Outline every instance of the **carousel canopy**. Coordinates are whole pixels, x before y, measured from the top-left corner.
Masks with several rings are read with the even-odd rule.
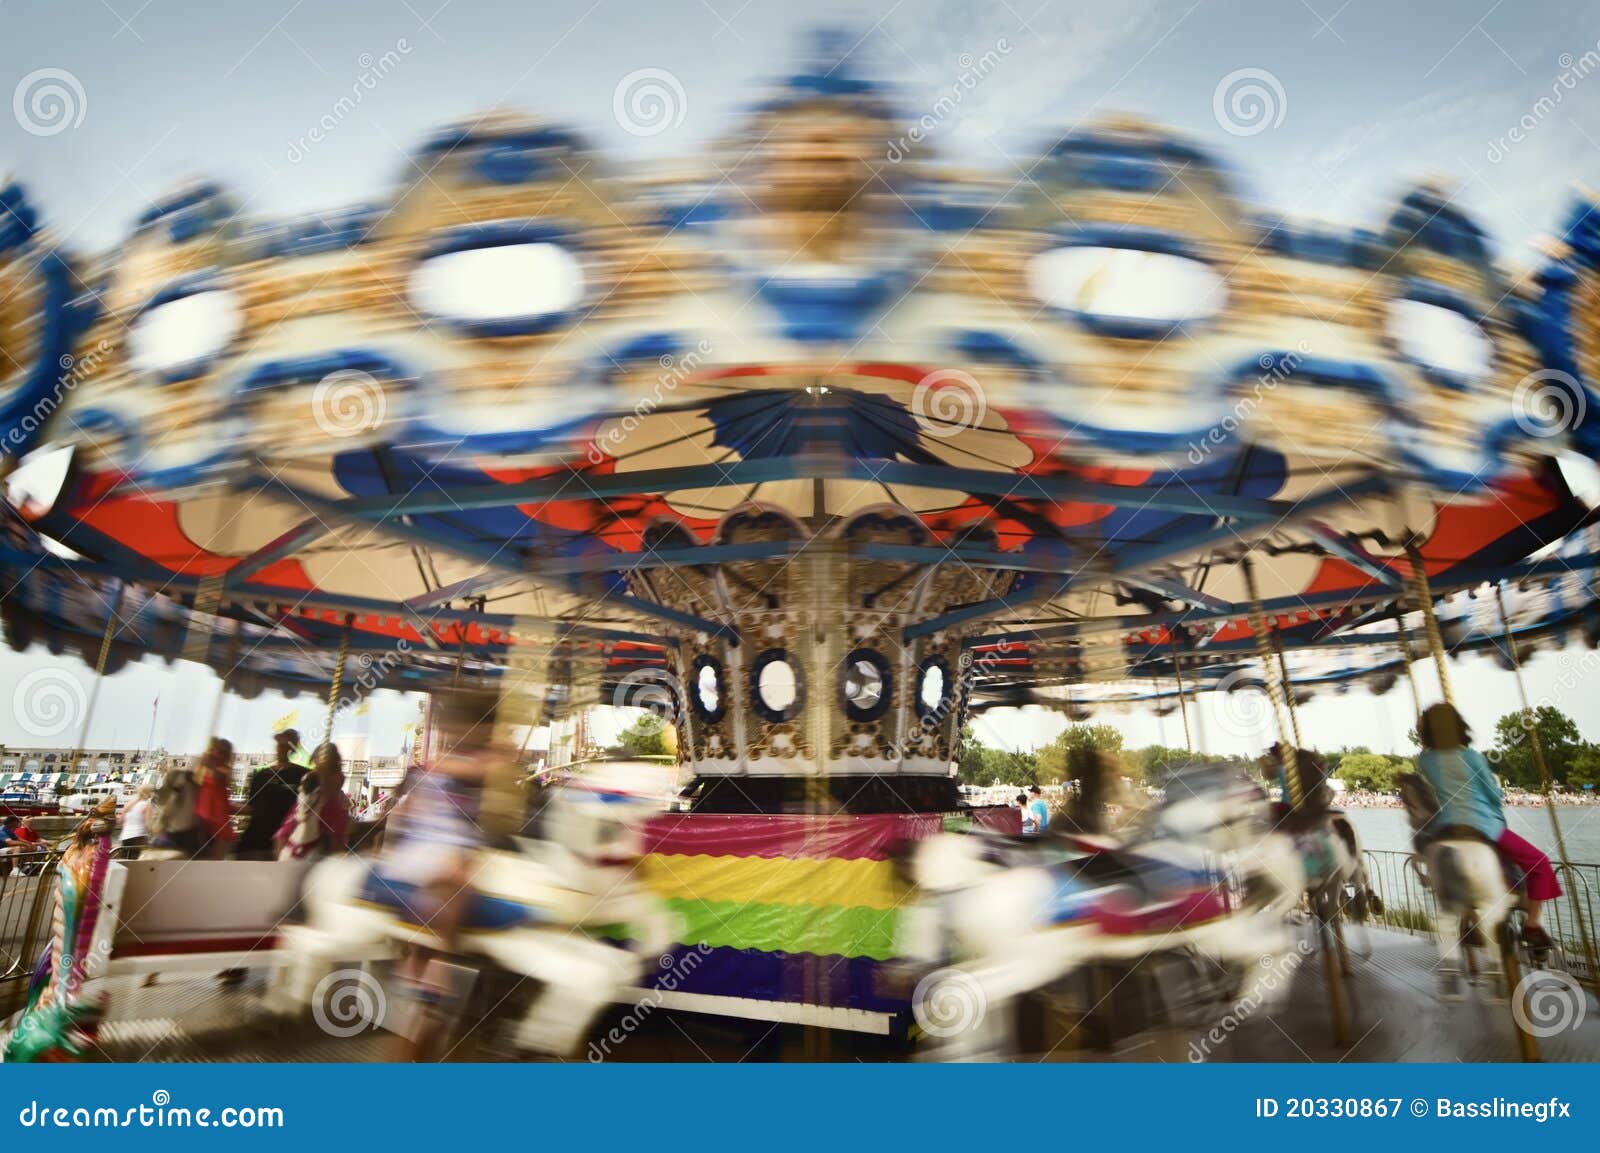
[[[790,79],[704,160],[704,177],[657,182],[616,170],[562,127],[498,114],[437,133],[391,198],[296,222],[246,220],[224,188],[193,184],[150,206],[115,252],[62,250],[17,185],[0,193],[0,378],[9,475],[0,610],[9,644],[70,648],[113,669],[141,654],[205,660],[242,692],[323,686],[339,653],[363,684],[420,689],[511,674],[552,712],[589,700],[685,706],[700,725],[689,755],[714,762],[767,725],[772,772],[831,755],[867,765],[889,745],[871,726],[898,714],[899,747],[921,719],[912,761],[938,765],[965,710],[1006,704],[1159,697],[1181,660],[1198,685],[1217,683],[1254,652],[1260,629],[1306,660],[1309,681],[1392,680],[1405,615],[1435,596],[1448,642],[1466,648],[1505,643],[1461,593],[1510,580],[1516,644],[1596,636],[1591,509],[1573,494],[1556,458],[1600,453],[1594,406],[1600,214],[1581,202],[1546,267],[1517,275],[1497,265],[1483,231],[1437,186],[1408,191],[1383,219],[1340,231],[1265,218],[1240,206],[1232,175],[1201,146],[1140,122],[1113,120],[1065,134],[1038,151],[1029,187],[1004,189],[883,147],[904,134],[891,92],[868,79],[821,67]],[[828,736],[802,730],[808,690],[844,711]]]

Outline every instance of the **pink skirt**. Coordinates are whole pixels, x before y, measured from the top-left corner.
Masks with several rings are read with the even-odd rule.
[[[1496,843],[1500,851],[1516,865],[1525,875],[1524,887],[1527,897],[1532,900],[1547,900],[1562,896],[1562,891],[1555,873],[1547,856],[1533,844],[1507,828],[1500,835]]]

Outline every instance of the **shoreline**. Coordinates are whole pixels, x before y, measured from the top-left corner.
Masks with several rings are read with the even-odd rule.
[[[1403,809],[1402,805],[1397,796],[1378,794],[1353,795],[1336,793],[1333,799],[1334,807],[1346,809],[1370,808],[1375,809]],[[1544,797],[1538,794],[1505,795],[1503,805],[1509,808],[1543,808],[1546,804]],[[1569,795],[1552,797],[1552,804],[1558,808],[1585,808],[1600,807],[1600,797],[1588,800],[1581,800]]]

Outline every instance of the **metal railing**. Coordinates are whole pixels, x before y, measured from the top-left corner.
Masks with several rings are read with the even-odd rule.
[[[1369,882],[1384,903],[1384,912],[1375,920],[1382,925],[1415,933],[1433,933],[1437,911],[1432,892],[1422,885],[1413,854],[1394,850],[1364,850]],[[1560,944],[1573,968],[1584,966],[1584,952],[1577,918],[1580,913],[1593,941],[1597,930],[1596,913],[1600,905],[1600,864],[1574,862],[1570,866],[1552,860],[1564,895],[1548,904],[1543,924],[1553,939]]]
[[[53,851],[42,850],[37,852],[0,854],[0,1018],[22,1007],[22,1001],[50,927],[56,888],[54,875],[61,855]]]

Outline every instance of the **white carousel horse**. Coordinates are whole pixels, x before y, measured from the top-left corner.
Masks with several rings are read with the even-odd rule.
[[[534,983],[537,993],[513,1035],[518,1048],[556,1055],[573,1053],[598,1015],[650,971],[674,938],[670,917],[634,877],[640,826],[658,807],[653,801],[558,788],[544,810],[544,840],[518,840],[517,851],[479,849],[469,867],[473,906],[488,913],[476,923],[469,918],[457,934],[454,951],[468,964],[475,957]],[[309,1004],[318,983],[337,961],[378,940],[437,948],[441,943],[426,926],[407,923],[400,910],[372,900],[373,861],[344,855],[314,865],[304,888],[305,924],[287,927],[304,959],[282,991],[291,1004]],[[627,925],[627,947],[618,947],[585,931]]]
[[[1476,969],[1475,949],[1484,949],[1489,960],[1486,971],[1504,976],[1502,961],[1509,919],[1520,903],[1520,895],[1508,882],[1499,851],[1476,831],[1448,826],[1421,847],[1419,879],[1434,894],[1436,935],[1440,958],[1438,972],[1441,998],[1460,999],[1463,956]],[[1400,778],[1401,796],[1414,831],[1424,828],[1438,813],[1438,802],[1426,780],[1409,772]]]
[[[1300,858],[1286,839],[1267,833],[1261,791],[1222,772],[1203,772],[1182,778],[1134,847],[1085,856],[1071,841],[1049,838],[1023,843],[983,834],[944,834],[913,845],[908,866],[924,896],[901,952],[934,969],[917,988],[912,1008],[942,1054],[957,1060],[1011,1053],[1016,998],[1048,987],[1091,963],[1127,964],[1155,954],[1203,958],[1230,975],[1217,988],[1264,999],[1258,979],[1293,943],[1285,918],[1305,887]],[[959,1027],[922,1017],[949,1016],[950,1005],[961,1008]]]
[[[1440,957],[1439,982],[1441,997],[1454,1000],[1461,995],[1461,968],[1464,951],[1482,948],[1490,960],[1484,971],[1503,975],[1501,946],[1510,916],[1519,904],[1519,894],[1507,884],[1498,851],[1483,840],[1444,837],[1427,843],[1421,855],[1426,867],[1424,882],[1434,892],[1436,904],[1436,931]],[[1471,953],[1467,958],[1470,967],[1477,968]]]

